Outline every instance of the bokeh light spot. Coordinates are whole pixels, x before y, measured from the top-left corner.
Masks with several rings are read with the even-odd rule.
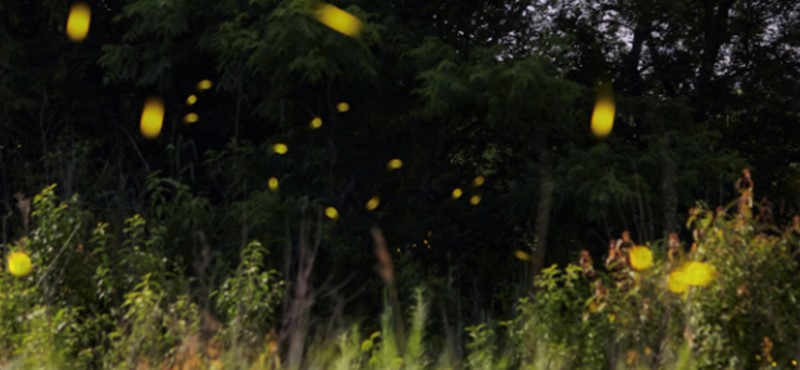
[[[478,187],[482,186],[485,182],[485,177],[481,175],[479,175],[473,179],[472,184],[474,187]]]
[[[194,105],[197,101],[197,96],[193,94],[192,94],[187,97],[186,102],[187,105],[190,106]]]
[[[160,134],[163,124],[165,108],[164,107],[164,103],[162,99],[157,97],[148,97],[145,102],[141,117],[140,126],[140,131],[145,138],[150,139],[155,139]]]
[[[341,102],[337,104],[337,110],[338,112],[343,113],[348,112],[350,109],[350,107],[348,103],[346,102]]]
[[[380,204],[380,200],[378,196],[373,196],[366,202],[365,207],[368,211],[372,211],[376,209]]]
[[[66,31],[68,38],[74,42],[82,42],[87,37],[89,30],[91,19],[91,9],[85,2],[76,2],[71,6],[67,20]]]
[[[198,91],[203,91],[211,89],[213,87],[213,83],[209,80],[208,79],[204,79],[204,80],[199,81],[196,87]]]
[[[316,9],[316,19],[321,23],[328,27],[349,37],[357,37],[360,33],[363,26],[361,21],[356,17],[349,13],[333,5],[324,3]]]
[[[471,196],[469,201],[471,205],[475,206],[479,204],[481,201],[481,196],[477,194],[475,195]]]
[[[463,194],[463,190],[460,188],[456,188],[452,191],[451,195],[452,199],[459,199]]]
[[[339,218],[339,214],[337,209],[329,206],[330,207],[325,208],[324,212],[325,216],[333,220],[337,220]]]
[[[273,145],[273,152],[277,154],[282,155],[286,154],[288,151],[288,147],[286,144],[282,143],[277,143]]]
[[[391,159],[387,164],[386,166],[387,170],[391,171],[399,169],[403,166],[403,164],[402,160],[395,158],[396,159]]]
[[[198,114],[194,113],[189,113],[184,116],[183,121],[186,124],[191,124],[196,123],[199,119],[199,118]]]
[[[311,120],[310,124],[310,128],[313,129],[317,129],[321,127],[323,123],[323,120],[319,117],[315,117]]]
[[[521,250],[516,250],[514,253],[515,258],[516,258],[523,261],[530,261],[530,255],[527,253]]]
[[[32,263],[30,258],[27,254],[23,252],[18,251],[9,253],[7,257],[7,266],[8,270],[12,275],[20,277],[28,275],[31,271],[32,267]]]
[[[613,96],[610,94],[605,94],[598,97],[593,110],[591,121],[591,129],[594,135],[599,138],[603,138],[609,135],[612,132],[615,115],[615,102]]]
[[[277,191],[279,187],[279,181],[276,177],[272,177],[268,179],[268,186],[271,191]]]

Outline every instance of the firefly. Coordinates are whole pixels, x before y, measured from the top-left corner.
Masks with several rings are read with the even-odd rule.
[[[85,2],[76,2],[71,6],[67,21],[66,30],[68,38],[74,42],[82,42],[87,37],[91,20],[91,9]]]
[[[477,194],[475,195],[471,196],[469,201],[471,205],[475,206],[479,204],[481,201],[481,196]]]
[[[341,102],[337,104],[337,111],[341,113],[344,113],[349,111],[350,107],[348,103],[344,102]]]
[[[357,37],[360,33],[363,26],[361,21],[356,17],[349,13],[333,5],[324,3],[318,7],[316,14],[316,19],[321,23],[328,27],[349,37]]]
[[[311,129],[317,129],[321,127],[323,123],[322,119],[319,117],[314,117],[311,121],[309,126],[310,126]]]
[[[196,123],[199,119],[199,118],[198,114],[194,113],[189,113],[184,116],[183,121],[185,124],[189,124]]]
[[[462,196],[463,192],[461,188],[456,188],[452,191],[451,196],[453,200],[458,199]]]
[[[591,128],[594,135],[599,138],[603,138],[607,136],[611,133],[615,116],[615,102],[613,97],[611,94],[607,94],[598,98],[595,104],[591,120]]]
[[[330,207],[325,208],[324,212],[325,216],[326,216],[332,220],[336,220],[339,218],[339,214],[337,209],[329,206]]]
[[[485,177],[481,175],[479,175],[473,179],[472,184],[475,187],[479,187],[483,185],[485,181]]]
[[[281,143],[277,143],[273,145],[273,152],[277,154],[282,155],[286,154],[288,151],[288,146],[285,144]]]
[[[272,177],[268,179],[268,186],[271,191],[277,191],[279,187],[279,181],[276,177]]]
[[[392,159],[386,164],[387,170],[391,171],[396,170],[401,168],[403,164],[402,160],[395,158],[396,159]]]
[[[365,205],[365,207],[368,211],[372,211],[376,209],[379,205],[380,204],[380,200],[378,196],[374,196],[368,200]]]
[[[192,94],[188,96],[186,100],[186,105],[190,106],[194,105],[197,101],[197,96],[193,94]]]
[[[142,113],[140,123],[140,131],[145,138],[150,139],[154,139],[160,134],[163,124],[165,108],[164,107],[164,103],[162,99],[157,97],[150,97],[146,99]]]
[[[203,91],[211,89],[213,85],[211,81],[207,79],[205,79],[200,81],[199,81],[196,87],[198,91]]]

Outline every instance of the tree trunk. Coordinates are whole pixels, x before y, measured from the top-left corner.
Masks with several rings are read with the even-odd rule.
[[[547,245],[547,241],[552,204],[552,200],[555,184],[552,159],[549,152],[545,149],[541,151],[540,160],[540,174],[536,214],[534,224],[534,240],[531,257],[532,275],[533,277],[537,276],[544,267]]]

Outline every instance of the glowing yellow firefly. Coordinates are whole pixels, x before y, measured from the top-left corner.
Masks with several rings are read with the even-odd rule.
[[[277,191],[279,187],[279,181],[276,177],[272,177],[268,179],[268,186],[271,191]]]
[[[189,113],[184,116],[183,121],[185,124],[189,124],[196,123],[199,119],[199,118],[198,114],[194,113]]]
[[[321,127],[323,123],[322,119],[319,117],[314,117],[311,121],[309,126],[310,126],[311,129],[317,129]]]
[[[277,143],[273,145],[273,152],[277,154],[282,155],[286,154],[288,151],[288,146],[285,144],[281,143]]]
[[[197,101],[197,96],[193,94],[192,94],[188,96],[186,100],[186,104],[190,106],[195,104]]]
[[[403,164],[402,160],[395,158],[396,159],[391,159],[387,164],[386,166],[387,170],[391,171],[396,170],[401,168]]]
[[[165,110],[163,101],[161,98],[153,97],[148,97],[145,102],[141,117],[140,126],[140,131],[145,138],[150,139],[154,139],[160,134],[163,124]]]
[[[368,211],[372,211],[376,209],[379,205],[380,204],[380,200],[378,196],[374,196],[368,200],[365,205],[365,207]]]
[[[451,195],[452,199],[459,199],[463,194],[463,190],[460,188],[456,188],[452,191]]]
[[[475,206],[479,204],[481,201],[481,196],[477,194],[475,195],[471,196],[469,201],[471,205]]]
[[[485,181],[485,177],[481,175],[479,175],[473,179],[472,184],[475,187],[479,187],[483,185]]]
[[[521,250],[516,250],[514,254],[515,257],[520,260],[525,261],[529,261],[530,259],[530,255],[527,253]]]
[[[199,81],[196,87],[198,89],[196,90],[202,91],[211,89],[213,85],[211,81],[207,79],[206,79]]]
[[[337,220],[339,218],[339,214],[337,209],[333,207],[327,207],[326,209],[325,207],[324,213],[327,217],[333,220]]]
[[[9,253],[7,257],[7,266],[8,270],[12,275],[20,277],[27,275],[31,272],[32,265],[30,257],[24,252],[17,251]]]
[[[341,113],[344,113],[349,111],[350,107],[348,103],[344,102],[341,102],[337,104],[337,111]]]
[[[363,25],[359,19],[351,14],[333,5],[324,3],[316,9],[316,19],[321,23],[328,27],[349,37],[356,37],[359,35]]]
[[[88,34],[91,20],[91,8],[86,3],[80,2],[76,2],[71,6],[67,21],[66,30],[68,38],[74,42],[82,42]]]
[[[609,135],[612,131],[615,114],[615,102],[613,97],[610,93],[599,97],[595,104],[591,120],[591,128],[594,135],[599,138],[603,138]]]

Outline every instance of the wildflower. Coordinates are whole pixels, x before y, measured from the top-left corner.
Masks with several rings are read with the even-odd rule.
[[[653,264],[653,256],[651,251],[647,247],[641,246],[635,246],[630,250],[629,257],[630,265],[636,270],[641,271],[649,269]]]

